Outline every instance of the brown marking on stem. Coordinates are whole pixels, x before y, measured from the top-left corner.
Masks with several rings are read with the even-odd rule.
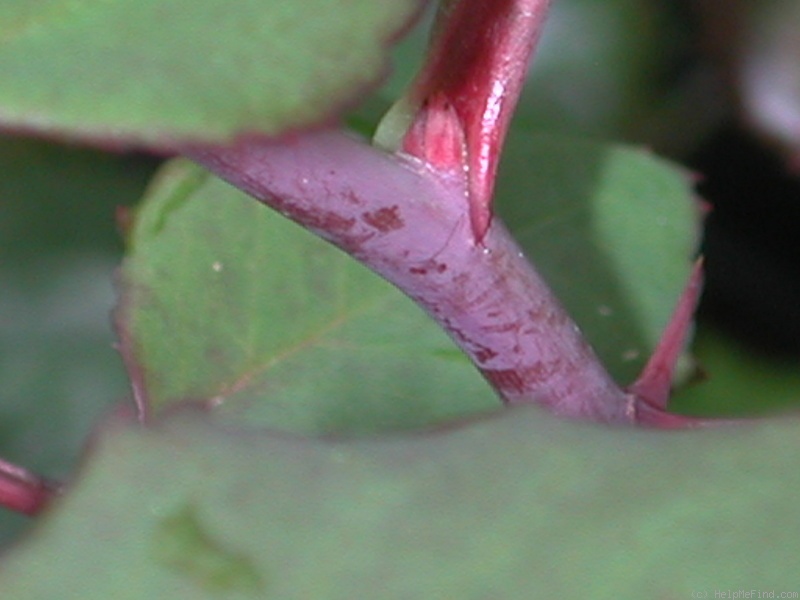
[[[490,360],[498,355],[497,352],[487,347],[482,347],[474,353],[477,361],[482,364]]]
[[[357,206],[361,206],[364,204],[364,200],[358,196],[356,192],[352,190],[348,190],[342,194],[343,199],[347,201],[350,204]]]
[[[385,233],[396,230],[401,229],[405,224],[399,213],[399,208],[397,204],[392,206],[379,209],[375,211],[362,213],[362,217],[365,222],[379,231]]]
[[[492,387],[499,391],[504,401],[508,402],[507,396],[509,392],[515,396],[523,394],[526,390],[526,385],[519,372],[514,369],[486,369],[481,372]]]
[[[512,369],[483,369],[482,372],[489,382],[505,396],[508,392],[514,395],[528,394],[533,390],[538,389],[547,390],[548,395],[555,396],[559,394],[553,394],[556,390],[552,388],[548,389],[545,384],[555,375],[570,369],[570,365],[558,358],[549,362],[539,361],[533,364]]]
[[[501,324],[483,326],[481,330],[487,333],[505,333],[516,332],[521,329],[521,324],[517,321],[510,321],[512,322],[500,323]]]
[[[410,273],[418,275],[426,275],[430,272],[434,272],[441,275],[447,271],[448,267],[445,263],[440,263],[431,259],[417,266],[408,268]]]
[[[355,226],[356,222],[355,218],[343,217],[335,212],[322,210],[318,208],[313,209],[304,207],[300,202],[295,202],[288,200],[276,199],[272,205],[285,215],[301,223],[308,228],[325,232],[328,234],[345,235]]]

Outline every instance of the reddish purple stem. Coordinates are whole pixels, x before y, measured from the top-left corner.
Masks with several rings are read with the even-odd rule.
[[[38,514],[52,499],[58,492],[57,486],[33,474],[22,468],[0,459],[0,506],[32,516]]]
[[[501,223],[494,219],[481,245],[476,245],[469,222],[467,192],[462,177],[433,171],[416,159],[384,153],[337,130],[304,134],[281,142],[246,142],[232,147],[188,151],[189,156],[218,175],[346,251],[397,286],[427,311],[468,355],[507,404],[538,402],[558,414],[607,422],[633,422],[633,399],[613,382],[576,326]]]
[[[277,141],[249,141],[226,147],[189,149],[186,154],[215,173],[352,255],[411,297],[453,338],[507,403],[538,403],[561,415],[611,423],[641,423],[666,428],[707,425],[711,422],[665,413],[673,369],[682,349],[700,291],[701,269],[695,271],[663,339],[640,379],[627,392],[616,385],[556,298],[500,222],[491,218],[491,198],[502,142],[527,72],[528,63],[548,10],[549,0],[447,0],[441,8],[426,62],[407,99],[416,112],[398,146],[389,145],[399,153],[384,152],[335,130],[304,134]]]

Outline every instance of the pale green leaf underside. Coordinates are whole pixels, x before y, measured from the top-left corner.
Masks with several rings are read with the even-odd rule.
[[[393,598],[526,599],[532,597],[571,598],[684,598],[695,592],[747,589],[794,591],[797,583],[796,564],[800,543],[797,533],[800,449],[797,420],[708,431],[666,432],[623,430],[562,421],[534,408],[522,408],[440,434],[329,443],[212,426],[187,415],[149,431],[113,429],[96,446],[97,454],[66,499],[0,567],[3,598],[116,599],[294,598],[311,599]]]
[[[221,140],[242,132],[280,133],[333,118],[347,105],[356,101],[366,88],[376,83],[388,66],[387,45],[404,29],[424,2],[420,0],[312,0],[300,3],[275,0],[243,0],[233,3],[207,1],[109,0],[9,0],[0,4],[0,124],[7,127],[107,140],[161,145],[182,140]]]

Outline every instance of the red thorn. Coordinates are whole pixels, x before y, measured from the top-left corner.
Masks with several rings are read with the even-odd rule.
[[[21,468],[0,459],[0,506],[31,516],[40,513],[58,493],[59,488],[54,484],[36,476]]]
[[[115,220],[117,229],[119,233],[123,238],[127,238],[131,230],[132,230],[135,217],[131,208],[127,206],[118,205],[115,210]]]
[[[700,217],[704,219],[710,215],[714,210],[714,205],[703,198],[699,196],[696,196],[695,199],[700,211]]]
[[[467,174],[470,220],[475,240],[480,243],[491,223],[491,206],[500,153],[509,124],[527,74],[529,61],[549,7],[549,0],[447,0],[440,8],[425,67],[413,85],[411,94],[422,106],[407,136],[418,137],[414,131],[419,121],[431,120],[430,108],[432,104],[450,106],[459,123],[465,142],[463,166]],[[422,128],[429,139],[438,128],[423,123]],[[403,146],[411,155],[418,142],[404,140]],[[448,168],[451,154],[444,152]],[[439,146],[428,141],[421,146]],[[429,160],[434,167],[441,168],[440,164]]]
[[[787,171],[791,176],[800,177],[800,152],[793,152],[789,157],[786,163]]]
[[[688,174],[688,182],[694,186],[704,183],[708,177],[705,174],[697,171],[690,171]]]
[[[701,294],[703,277],[703,260],[701,256],[695,263],[686,286],[654,352],[638,379],[629,388],[629,392],[652,407],[664,410],[668,403],[674,371],[678,360],[683,350],[693,322],[693,317]]]
[[[470,221],[474,239],[476,244],[481,244],[491,224],[492,217],[491,202],[491,197],[488,202],[482,201],[480,197],[470,193],[469,199]]]

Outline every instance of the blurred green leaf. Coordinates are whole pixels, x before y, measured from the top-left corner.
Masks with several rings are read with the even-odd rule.
[[[492,408],[498,403],[489,387],[449,340],[411,301],[352,259],[223,182],[186,163],[174,162],[161,176],[142,207],[130,239],[131,251],[123,269],[124,286],[119,323],[121,338],[135,376],[156,412],[182,401],[196,401],[279,428],[314,433],[356,433],[420,427]]]
[[[70,253],[118,253],[121,247],[120,238],[115,220],[115,208],[131,204],[137,200],[153,171],[155,161],[135,156],[115,155],[22,139],[0,138],[0,265],[23,267],[26,261],[39,259],[46,255],[59,256]]]
[[[640,148],[595,143],[554,136],[532,136],[520,128],[511,132],[501,168],[497,194],[498,211],[600,355],[607,368],[622,386],[634,381],[658,341],[688,277],[699,236],[699,210],[686,172]]]
[[[797,409],[800,405],[800,370],[796,359],[785,359],[760,355],[742,345],[732,338],[707,327],[700,327],[693,351],[704,375],[701,381],[682,390],[670,400],[670,409],[676,412],[700,416],[725,416],[736,417],[772,414],[781,409]]]
[[[428,8],[409,32],[391,48],[391,69],[388,76],[381,86],[356,107],[348,116],[347,121],[348,126],[370,139],[377,125],[392,105],[403,93],[423,63],[431,26],[437,3],[429,3]]]
[[[120,246],[114,223],[115,207],[137,199],[153,167],[137,159],[57,147],[39,142],[2,140],[0,144],[0,456],[52,477],[62,477],[70,473],[95,419],[128,393],[123,368],[113,346],[109,315],[114,299],[111,278]],[[0,510],[0,544],[6,543],[27,521]]]
[[[0,112],[5,126],[114,142],[163,145],[186,140],[222,140],[238,133],[260,132],[273,135],[333,118],[377,82],[386,69],[387,45],[406,27],[422,5],[422,0],[310,0],[303,2],[250,0],[234,3],[143,0],[87,4],[74,2],[14,0],[0,4]]]
[[[675,432],[620,430],[560,420],[532,406],[434,434],[339,442],[315,440],[210,425],[196,416],[184,415],[150,430],[114,427],[104,435],[73,489],[25,542],[0,563],[0,582],[6,598],[114,599],[297,598],[528,598],[532,596],[556,598],[678,598],[721,589],[795,590],[799,541],[793,526],[800,514],[796,499],[800,492],[798,422],[791,420],[715,430]]]
[[[658,3],[639,0],[563,0],[554,3],[533,62],[529,82],[515,117],[517,122],[544,131],[618,138],[623,135],[629,136],[648,120],[660,102],[664,75],[669,69],[675,48],[683,32],[671,22],[668,8]]]

